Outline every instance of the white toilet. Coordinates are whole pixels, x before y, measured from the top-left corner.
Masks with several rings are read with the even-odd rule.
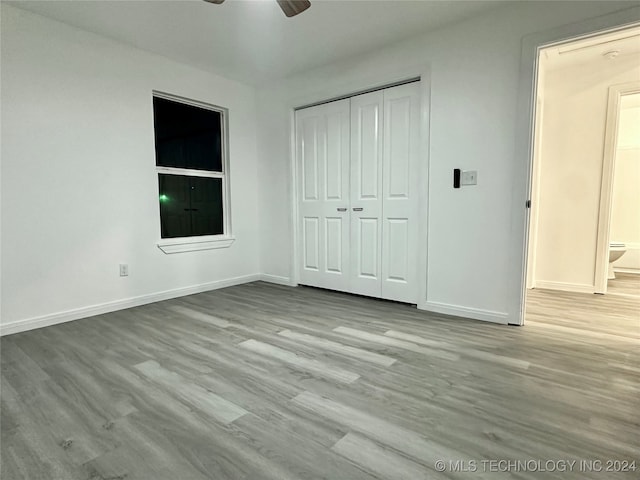
[[[610,242],[609,254],[608,279],[616,279],[613,268],[613,263],[621,257],[626,251],[626,247],[624,243],[616,242]]]

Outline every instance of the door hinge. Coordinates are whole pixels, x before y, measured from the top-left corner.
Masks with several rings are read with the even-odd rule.
[[[526,208],[531,208],[531,200],[527,200],[526,203]]]

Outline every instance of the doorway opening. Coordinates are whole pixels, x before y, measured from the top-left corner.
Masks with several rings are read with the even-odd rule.
[[[638,309],[640,305],[640,26],[563,42],[539,49],[534,129],[525,304],[525,319],[527,324],[560,322],[562,327],[625,335],[638,335]]]

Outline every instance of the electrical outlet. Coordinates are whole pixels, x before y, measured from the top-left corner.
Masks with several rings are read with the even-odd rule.
[[[461,175],[461,184],[464,185],[476,185],[477,183],[477,171],[463,171]]]
[[[120,276],[128,276],[129,274],[128,264],[120,264],[119,267]]]

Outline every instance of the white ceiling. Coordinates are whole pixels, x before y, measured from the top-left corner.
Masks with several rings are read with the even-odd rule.
[[[589,63],[593,64],[609,62],[624,59],[637,58],[640,62],[640,26],[625,29],[586,38],[546,48],[541,51],[541,62],[547,70],[555,70]],[[617,52],[613,58],[607,58],[606,53]]]
[[[108,1],[28,1],[20,0],[7,3],[209,71],[250,84],[258,85],[372,50],[451,23],[475,16],[505,3],[501,1],[449,1],[361,0],[357,1],[335,0],[312,0],[312,7],[296,17],[286,18],[274,0],[227,0],[221,5],[210,4],[200,0]]]

